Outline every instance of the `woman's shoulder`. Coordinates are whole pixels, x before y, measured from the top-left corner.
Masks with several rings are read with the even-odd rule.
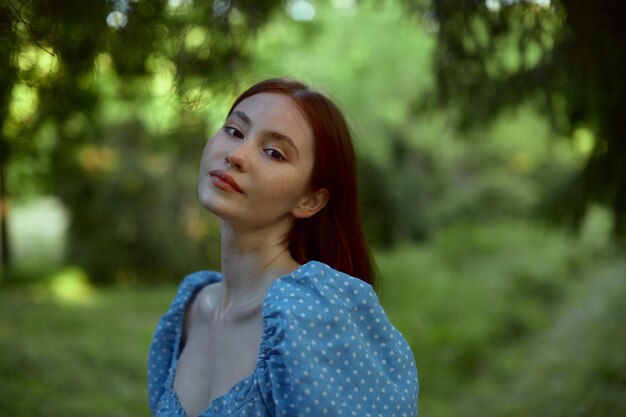
[[[174,305],[180,303],[185,304],[194,293],[205,286],[222,280],[221,274],[218,272],[210,270],[201,270],[190,273],[183,278],[179,284],[177,292],[172,303]]]
[[[285,309],[293,311],[303,306],[308,310],[312,310],[314,306],[324,305],[330,310],[337,310],[343,307],[348,308],[354,308],[364,304],[378,304],[378,300],[372,287],[363,281],[347,274],[336,270],[328,265],[317,261],[311,261],[304,264],[290,274],[280,278],[273,283],[268,292],[264,306],[266,310]]]
[[[270,288],[263,307],[264,333],[267,339],[274,340],[288,340],[294,338],[301,340],[313,334],[318,336],[318,340],[327,339],[337,339],[336,335],[349,333],[362,341],[387,339],[403,346],[408,346],[404,338],[390,322],[371,285],[320,262],[314,261],[304,265],[289,275],[278,279]]]
[[[199,291],[210,284],[221,281],[221,274],[214,271],[204,270],[194,272],[187,275],[181,280],[176,293],[171,302],[169,308],[161,317],[153,335],[153,342],[166,339],[170,340],[176,338],[177,334],[181,327],[186,308],[190,302]]]
[[[366,283],[319,262],[309,262],[288,276],[278,279],[270,288],[263,310],[264,330],[262,350],[272,395],[278,411],[300,410],[310,415],[320,415],[339,404],[345,407],[346,415],[357,415],[366,407],[394,407],[388,409],[403,410],[396,415],[417,415],[417,376],[413,355],[407,342],[396,328],[390,323],[371,286]],[[386,396],[385,400],[370,394],[375,386]],[[345,400],[356,392],[363,393],[358,402]],[[308,395],[295,395],[302,392]]]

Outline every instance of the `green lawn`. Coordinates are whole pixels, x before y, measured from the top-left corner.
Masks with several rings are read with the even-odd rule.
[[[151,289],[115,289],[95,290],[90,304],[63,303],[54,300],[51,293],[38,293],[24,289],[0,289],[0,403],[0,414],[8,416],[148,416],[146,385],[146,358],[152,331],[158,318],[167,307],[175,290],[173,286]]]

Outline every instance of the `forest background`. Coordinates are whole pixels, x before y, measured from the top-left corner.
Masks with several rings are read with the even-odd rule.
[[[365,221],[380,270],[379,296],[392,321],[411,343],[420,374],[420,414],[426,416],[626,416],[626,254],[626,129],[624,69],[626,14],[623,2],[542,1],[350,0],[238,1],[144,0],[87,2],[30,0],[0,1],[0,227],[2,266],[0,289],[0,415],[15,416],[147,416],[146,355],[152,330],[173,296],[178,281],[192,270],[219,267],[219,225],[196,201],[198,161],[206,139],[221,125],[231,101],[244,87],[263,78],[286,75],[301,78],[332,96],[347,115],[356,137]]]

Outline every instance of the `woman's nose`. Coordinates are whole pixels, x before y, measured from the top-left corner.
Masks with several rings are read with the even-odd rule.
[[[247,170],[248,166],[248,158],[247,154],[249,151],[248,141],[242,141],[237,147],[233,149],[226,155],[226,159],[227,163],[237,170],[242,171]]]

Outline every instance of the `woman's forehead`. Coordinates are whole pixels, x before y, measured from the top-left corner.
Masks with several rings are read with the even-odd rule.
[[[244,113],[252,123],[262,123],[266,121],[270,121],[274,123],[304,125],[308,127],[308,123],[295,101],[290,97],[284,94],[274,93],[260,93],[243,99],[233,110],[233,114],[237,111]]]
[[[287,129],[293,133],[303,134],[308,135],[312,133],[309,125],[298,105],[292,98],[284,94],[274,93],[258,93],[243,100],[234,108],[232,113],[243,119],[244,122],[255,125],[255,127],[264,128],[270,127],[274,130],[281,128]]]

